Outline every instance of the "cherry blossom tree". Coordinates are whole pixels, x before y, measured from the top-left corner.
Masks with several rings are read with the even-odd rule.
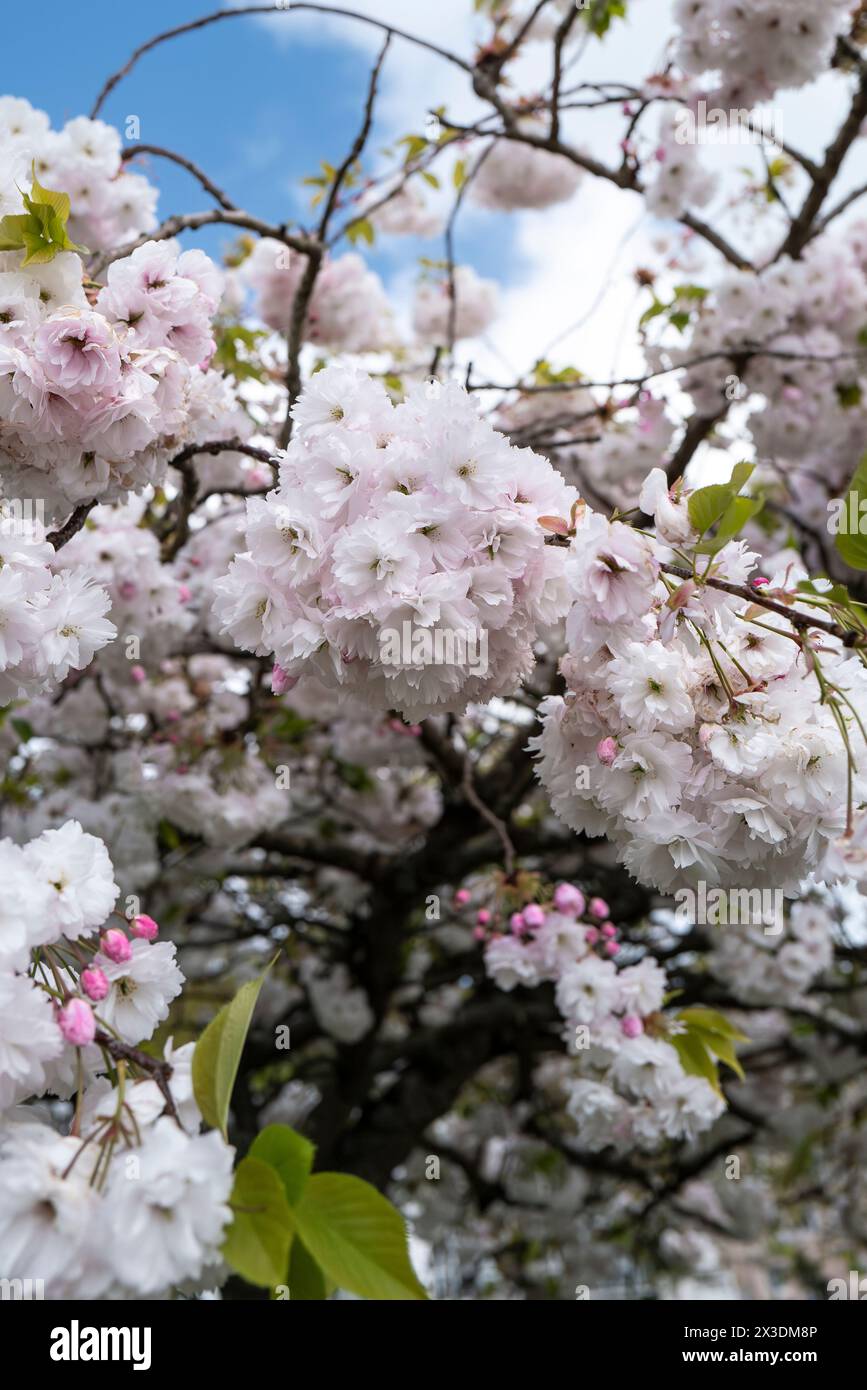
[[[320,18],[335,6],[287,3],[219,10],[151,38],[105,81],[92,110],[57,129],[21,95],[0,97],[0,738],[4,762],[0,919],[0,1279],[43,1281],[48,1298],[394,1298],[821,1297],[867,1253],[864,1159],[867,828],[867,233],[856,170],[867,131],[867,15],[854,0],[675,0],[661,61],[635,81],[585,81],[581,69],[649,0],[476,0],[476,49],[452,50],[404,26],[339,7],[340,22],[374,31],[378,45],[353,143],[307,180],[310,204],[296,225],[240,208],[186,152],[122,138],[102,117],[107,99],[155,47],[217,24]],[[512,375],[495,367],[504,287],[456,254],[463,218],[581,210],[602,183],[633,203],[648,233],[627,328],[640,369],[609,377],[553,346]],[[430,83],[417,126],[378,148],[378,106],[390,64],[411,48],[423,53]],[[794,148],[771,118],[822,81],[833,95],[837,126],[824,150]],[[371,251],[399,236],[420,245],[413,302],[372,268]],[[166,213],[147,174],[163,159],[183,167],[198,192],[194,211]],[[437,80],[447,70],[466,87],[468,117],[437,102]],[[221,265],[195,245],[197,231],[225,230]],[[603,298],[615,273],[576,266]]]

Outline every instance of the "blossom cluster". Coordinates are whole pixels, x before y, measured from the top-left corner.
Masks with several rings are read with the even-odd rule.
[[[654,156],[656,171],[645,192],[645,202],[649,211],[659,218],[678,218],[688,211],[703,207],[711,201],[717,189],[718,179],[703,163],[696,148],[678,141],[675,117],[666,114],[660,121],[658,141]]]
[[[676,0],[675,17],[680,29],[675,58],[683,70],[692,75],[718,74],[721,82],[715,95],[736,105],[770,98],[776,90],[801,87],[817,78],[828,66],[837,36],[843,31],[853,9],[852,0],[825,0],[818,6],[811,0],[754,0],[749,4],[732,3],[728,0]]]
[[[615,962],[620,950],[617,927],[609,920],[609,905],[599,897],[588,899],[576,884],[560,883],[549,903],[532,902],[510,915],[507,930],[498,930],[487,909],[480,909],[476,935],[485,942],[484,956],[487,973],[504,990],[553,982],[558,1010],[565,1021],[564,1038],[577,1063],[569,1081],[567,1111],[576,1122],[581,1146],[594,1151],[608,1146],[654,1148],[666,1139],[691,1139],[711,1126],[725,1106],[706,1079],[685,1074],[676,1050],[665,1038],[669,1025],[662,1012],[667,986],[666,974],[650,956],[619,970]]]
[[[583,178],[583,171],[579,165],[561,155],[518,140],[496,139],[481,155],[471,176],[469,198],[478,205],[495,210],[510,211],[517,209],[543,209],[568,200],[575,193]],[[535,118],[523,118],[518,127],[525,135],[542,137],[547,133],[545,123]]]
[[[808,990],[833,963],[833,943],[828,912],[818,902],[804,901],[791,904],[783,931],[770,933],[766,927],[756,926],[721,932],[708,961],[711,973],[747,1002],[778,1006],[802,1002]]]
[[[385,291],[379,278],[356,252],[351,253],[326,259],[315,281],[303,328],[304,340],[336,352],[357,353],[385,349],[398,337]],[[256,315],[271,328],[284,333],[289,332],[296,297],[308,262],[303,253],[294,251],[272,238],[261,237],[242,264],[241,279],[252,290]]]
[[[470,265],[458,265],[454,270],[452,281],[446,272],[432,272],[423,276],[417,287],[413,308],[413,327],[418,338],[424,343],[446,345],[453,327],[455,340],[480,336],[488,329],[497,316],[499,305],[499,292],[496,282],[479,276]]]
[[[861,452],[867,424],[860,339],[867,316],[867,239],[863,223],[854,225],[842,235],[816,237],[797,261],[785,256],[757,273],[730,269],[701,304],[688,344],[673,349],[673,360],[690,364],[710,352],[732,352],[732,362],[688,366],[682,381],[700,411],[719,409],[721,377],[734,370],[737,349],[762,348],[732,380],[750,410],[748,426],[759,457],[788,460],[791,466],[783,470],[805,520],[825,520],[827,488],[841,489],[851,473],[851,458]]]
[[[666,893],[679,885],[770,886],[793,896],[808,873],[820,869],[828,846],[844,831],[850,772],[854,805],[867,796],[863,774],[850,764],[845,739],[856,739],[867,703],[867,674],[859,658],[834,637],[823,637],[821,654],[803,651],[786,618],[702,582],[706,578],[745,586],[759,558],[741,541],[730,541],[701,564],[700,576],[681,584],[660,569],[669,545],[695,542],[684,497],[670,497],[664,473],[653,470],[641,495],[641,506],[656,517],[658,541],[588,510],[576,534],[567,571],[574,602],[567,620],[567,654],[561,662],[567,695],[550,697],[542,705],[543,729],[533,745],[540,755],[539,774],[557,814],[575,831],[610,838],[633,877]],[[793,613],[813,612],[791,592],[804,574],[786,558],[775,573],[756,581],[764,594],[784,593]]]
[[[435,236],[442,230],[443,218],[438,212],[430,207],[419,187],[417,180],[404,180],[395,186],[368,190],[360,202],[359,211],[362,216],[366,215],[376,231],[386,235],[415,236],[426,238]]]
[[[157,942],[158,923],[140,911],[121,926],[106,925],[119,893],[105,846],[71,820],[22,846],[0,840],[4,892],[0,912],[0,1241],[6,1278],[30,1278],[38,1270],[47,1298],[169,1296],[173,1287],[198,1279],[218,1265],[231,1185],[232,1151],[215,1131],[202,1137],[191,1081],[192,1045],[164,1051],[172,1081],[169,1095],[153,1077],[132,1078],[116,1058],[150,1037],[183,985],[172,944]],[[52,1123],[51,1109],[20,1103],[46,1095],[78,1098],[63,1122]]]
[[[76,253],[63,252],[46,264],[22,265],[22,252],[0,252],[0,414],[4,427],[0,456],[6,496],[42,497],[52,512],[65,513],[73,505],[96,498],[108,502],[163,478],[170,450],[188,438],[196,384],[214,349],[210,320],[220,300],[222,277],[210,259],[198,249],[180,253],[176,242],[149,242],[109,267],[106,283],[91,306],[82,287],[82,265]]]
[[[69,227],[72,240],[83,242],[91,253],[117,246],[154,229],[157,191],[143,176],[127,171],[121,159],[121,140],[117,131],[101,121],[78,116],[67,122],[62,131],[51,131],[49,116],[23,99],[4,95],[0,100],[0,215],[20,211],[19,187],[28,184],[34,168],[40,184],[69,195],[73,209]]]
[[[434,711],[463,711],[468,703],[511,689],[532,667],[536,627],[559,619],[568,607],[563,554],[545,544],[539,516],[569,510],[577,497],[546,460],[526,449],[516,449],[481,418],[468,394],[455,383],[413,387],[396,407],[378,382],[357,371],[336,364],[314,375],[294,409],[296,432],[281,462],[277,489],[247,502],[247,548],[216,586],[215,615],[239,646],[276,659],[281,690],[305,672],[414,721]]]
[[[56,555],[38,519],[0,510],[0,708],[18,698],[46,690],[64,680],[70,671],[84,669],[96,653],[115,637],[116,629],[106,616],[111,598],[84,566],[68,566],[55,573]]]

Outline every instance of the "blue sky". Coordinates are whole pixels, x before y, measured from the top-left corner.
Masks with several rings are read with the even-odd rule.
[[[102,115],[122,128],[129,114],[140,117],[142,141],[174,148],[201,164],[238,204],[273,221],[304,219],[309,208],[300,178],[316,172],[322,158],[338,163],[356,134],[370,69],[381,38],[375,29],[349,20],[297,14],[233,19],[165,44],[146,56],[110,97]],[[574,199],[542,212],[496,215],[463,204],[456,235],[456,257],[502,284],[501,312],[491,334],[464,347],[478,369],[496,379],[513,379],[556,344],[556,365],[575,365],[595,377],[634,372],[642,365],[634,330],[640,310],[631,268],[653,261],[662,224],[642,215],[637,196],[588,177]],[[16,5],[4,18],[2,89],[11,89],[49,112],[55,126],[89,110],[104,81],[143,40],[216,8],[221,0],[157,0],[131,5],[118,0],[44,0],[40,6]],[[417,48],[396,40],[387,61],[369,159],[399,135],[422,130],[428,109],[447,102],[450,117],[463,122],[479,110],[462,71]],[[580,79],[638,80],[664,65],[674,0],[641,0],[630,6],[630,22],[614,26],[604,42],[582,45]],[[486,31],[469,0],[343,0],[346,4],[469,56]],[[779,102],[787,137],[816,157],[838,125],[845,97],[845,79],[829,76],[805,91],[784,95]],[[441,257],[442,244],[387,237],[369,255],[404,313],[420,253]],[[160,189],[160,215],[206,208],[211,202],[187,174],[156,158],[140,166]],[[623,116],[610,108],[567,123],[569,137],[610,163],[618,158]],[[519,59],[515,90],[542,91],[550,78],[549,46],[538,43]],[[725,181],[716,216],[740,245],[752,219],[736,196],[727,207]],[[218,227],[184,238],[218,256],[233,234]],[[834,197],[858,179],[862,155],[849,159]],[[736,147],[724,154],[735,171],[745,160]],[[697,277],[719,272],[712,252]]]
[[[321,158],[338,163],[355,137],[367,87],[371,59],[353,35],[312,19],[282,16],[274,20],[281,33],[253,17],[226,21],[170,42],[149,53],[110,96],[100,115],[122,131],[127,116],[139,116],[142,141],[175,149],[198,162],[238,205],[274,221],[305,218],[308,194],[299,181],[317,170]],[[4,91],[23,96],[49,113],[56,127],[74,115],[87,114],[104,80],[145,38],[210,11],[209,0],[152,0],[146,5],[126,5],[114,0],[89,0],[81,7],[64,0],[48,0],[40,6],[17,6],[4,22]],[[135,163],[160,188],[160,216],[208,207],[212,203],[189,176],[166,161],[148,158]],[[495,278],[507,278],[515,269],[507,223],[493,236],[473,225],[460,237],[459,256]],[[372,264],[386,277],[413,264],[420,249],[435,257],[442,254],[437,241],[424,248],[391,239],[371,256]],[[233,238],[230,229],[208,229],[196,234],[196,243],[215,254]],[[372,158],[391,139],[411,128],[379,124],[369,145]],[[389,61],[399,65],[402,53],[395,47]],[[12,74],[18,74],[14,89],[8,86]]]

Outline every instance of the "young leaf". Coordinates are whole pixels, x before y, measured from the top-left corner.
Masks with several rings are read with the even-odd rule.
[[[688,502],[688,512],[691,524],[702,535],[724,516],[733,498],[731,487],[726,484],[715,484],[698,489],[690,495]]]
[[[685,1074],[700,1077],[707,1080],[717,1094],[722,1095],[715,1062],[705,1046],[696,1034],[688,1032],[683,1034],[672,1035],[668,1040],[676,1049]]]
[[[226,1135],[230,1100],[250,1022],[260,990],[269,966],[263,974],[242,986],[232,1001],[221,1009],[208,1025],[196,1044],[192,1066],[192,1076],[195,1099],[206,1122]]]
[[[854,533],[839,532],[835,538],[835,548],[845,563],[851,568],[857,570],[867,570],[867,537],[858,532]],[[848,488],[844,493],[847,509],[846,514],[861,518],[862,514],[861,506],[862,500],[867,500],[867,454],[865,454],[855,471]],[[854,506],[850,498],[851,493],[855,493]]]
[[[62,250],[82,252],[86,249],[73,243],[67,235],[66,226],[70,212],[70,203],[68,194],[47,189],[38,183],[34,168],[30,193],[23,193],[22,198],[26,213],[6,216],[0,219],[0,250],[24,249],[26,254],[21,266],[49,263]]]
[[[715,538],[716,542],[721,545],[736,537],[751,518],[761,510],[764,504],[763,498],[752,498],[736,496],[731,502],[722,517]]]
[[[718,1034],[724,1037],[738,1041],[748,1041],[747,1036],[734,1025],[721,1013],[703,1006],[691,1006],[682,1010],[677,1017],[689,1026],[699,1029],[704,1032]]]
[[[351,244],[356,244],[359,240],[363,240],[369,245],[374,244],[375,232],[372,224],[367,218],[361,218],[349,224],[346,230],[346,235]]]
[[[311,1256],[336,1285],[365,1298],[381,1300],[427,1299],[427,1295],[414,1272],[409,1259],[405,1227],[399,1212],[371,1185],[356,1177],[338,1173],[319,1173],[310,1178],[300,1203],[294,1211],[297,1230]]]
[[[295,1301],[323,1301],[328,1297],[329,1286],[322,1271],[300,1239],[296,1237],[292,1243],[288,1281],[291,1299]]]
[[[222,1254],[229,1265],[248,1282],[260,1287],[270,1287],[287,1281],[290,1248],[294,1229],[292,1216],[280,1178],[273,1168],[259,1159],[248,1155],[239,1164],[235,1174],[231,1203],[234,1215],[223,1245]]]
[[[300,1201],[311,1171],[315,1148],[308,1140],[287,1125],[274,1124],[268,1126],[259,1133],[250,1147],[249,1154],[270,1166],[280,1177],[289,1205],[294,1207]]]

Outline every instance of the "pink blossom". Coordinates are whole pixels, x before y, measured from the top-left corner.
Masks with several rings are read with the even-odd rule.
[[[556,886],[554,897],[554,904],[558,911],[567,915],[578,917],[582,915],[585,909],[585,898],[580,889],[570,883],[562,883]]]
[[[140,937],[152,942],[157,937],[159,930],[157,922],[147,914],[139,914],[132,919],[129,930],[134,937]]]
[[[57,1018],[58,1025],[65,1040],[75,1046],[87,1046],[93,1042],[96,1030],[96,1021],[91,1007],[84,999],[72,998],[58,1011]]]
[[[100,944],[103,953],[108,959],[117,964],[129,961],[132,957],[132,946],[126,935],[120,930],[116,928],[111,928],[103,933]]]
[[[109,991],[109,981],[103,970],[97,966],[88,966],[82,972],[80,978],[81,985],[87,995],[93,1000],[98,1001],[106,997]]]

